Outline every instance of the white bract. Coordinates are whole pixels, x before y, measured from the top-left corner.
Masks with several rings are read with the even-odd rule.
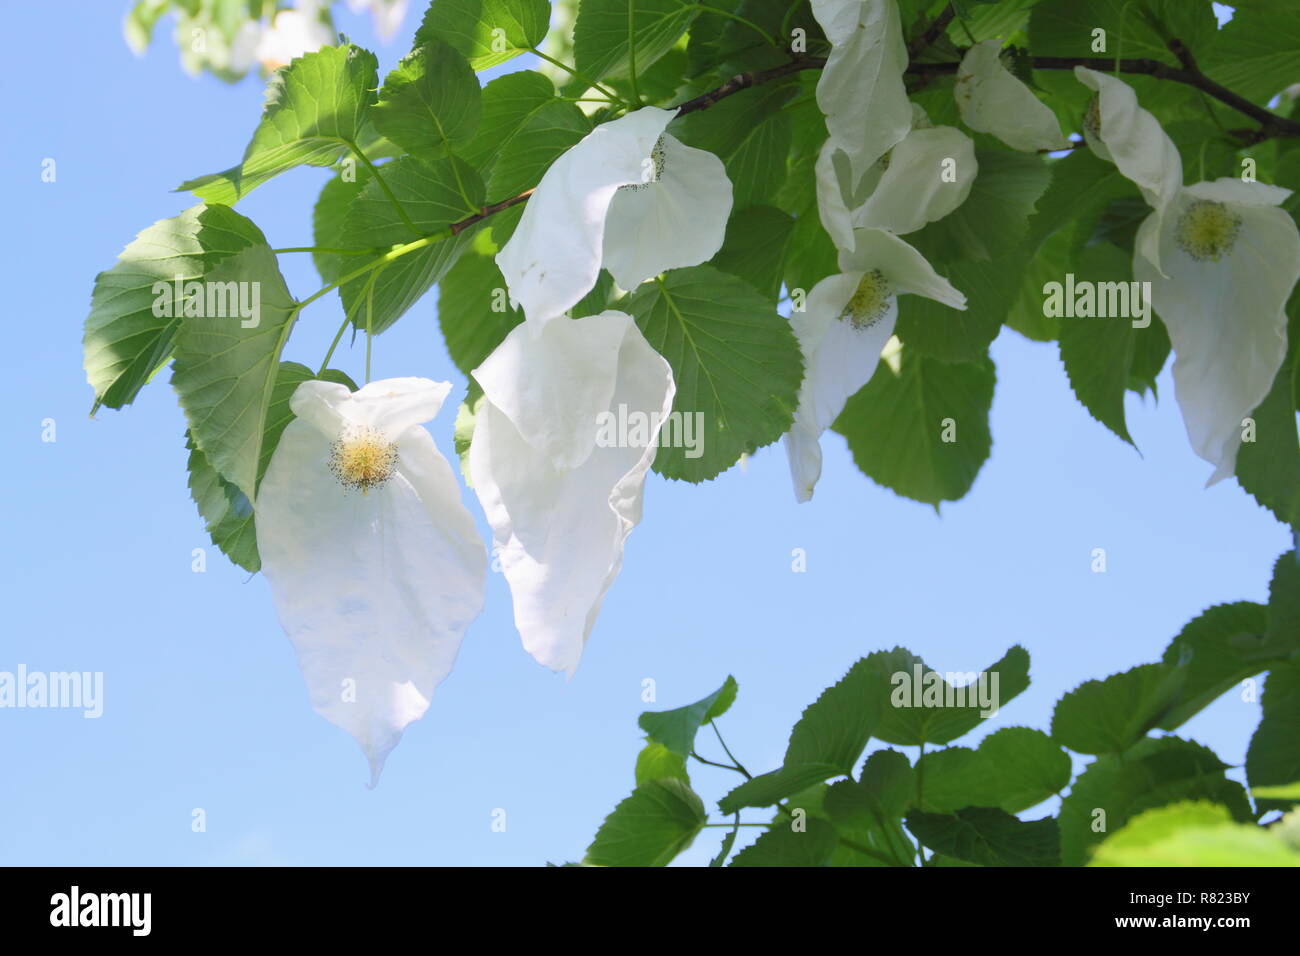
[[[955,127],[932,127],[922,107],[912,105],[914,128],[898,143],[877,159],[853,188],[854,179],[847,156],[829,139],[822,146],[815,168],[820,219],[838,249],[852,249],[855,228],[880,228],[900,235],[914,232],[952,212],[967,199],[979,170],[971,139]]]
[[[1070,141],[1063,136],[1054,112],[1005,67],[1002,61],[1002,40],[994,38],[976,44],[969,49],[959,65],[954,94],[963,122],[972,129],[993,135],[1012,148],[1023,151],[1054,150],[1068,148]]]
[[[372,787],[406,726],[424,715],[435,688],[451,671],[466,628],[482,609],[487,554],[460,493],[453,471],[422,424],[437,413],[452,386],[420,378],[396,378],[371,383],[353,393],[344,385],[311,379],[297,386],[289,405],[297,417],[284,429],[258,493],[255,507],[257,544],[281,623],[295,649],[314,710],[355,737],[370,761]]]
[[[920,253],[903,240],[881,229],[855,230],[853,249],[839,252],[840,273],[823,279],[809,292],[803,311],[792,312],[791,322],[805,359],[805,374],[792,427],[784,437],[797,501],[809,501],[822,471],[820,437],[842,411],[849,398],[869,381],[876,369],[883,348],[892,334],[897,317],[897,296],[906,293],[922,295],[956,309],[966,309],[966,298],[945,279],[939,276]]]
[[[544,325],[520,323],[473,374],[483,390],[469,456],[471,481],[492,527],[501,568],[512,591],[516,624],[526,650],[545,666],[573,675],[605,594],[620,569],[626,539],[641,517],[644,480],[655,456],[658,427],[625,447],[603,447],[596,442],[601,418],[621,406],[661,423],[671,409],[675,388],[670,365],[650,346],[630,317],[615,310],[580,319],[559,318]]]
[[[296,0],[295,8],[277,12],[270,27],[262,32],[257,48],[257,57],[267,70],[274,70],[288,65],[295,59],[335,42],[334,30],[321,19],[321,0]]]
[[[621,288],[631,291],[642,282],[669,269],[696,265],[710,259],[721,248],[732,203],[732,188],[721,161],[712,153],[687,146],[664,131],[675,112],[646,106],[594,130],[553,162],[528,201],[516,230],[496,257],[513,303],[521,306],[529,322],[545,323],[569,310],[594,287],[603,264]]]
[[[1157,219],[1162,218],[1183,186],[1183,170],[1178,150],[1153,115],[1139,106],[1135,92],[1129,85],[1111,76],[1076,65],[1075,76],[1097,94],[1089,105],[1083,121],[1083,135],[1090,149],[1101,158],[1115,164],[1121,173],[1138,187],[1147,203],[1154,209]],[[1150,261],[1158,271],[1162,269],[1159,249],[1155,242],[1156,230],[1138,238],[1136,251]]]
[[[812,12],[832,45],[816,89],[817,104],[824,115],[832,148],[846,153],[854,184],[866,174],[871,165],[908,133],[912,125],[912,110],[902,81],[908,58],[896,0],[812,0]]]
[[[1156,248],[1164,274],[1146,257],[1135,250],[1134,278],[1151,284],[1153,305],[1167,327],[1176,358],[1173,368],[1176,395],[1194,452],[1215,466],[1209,485],[1233,474],[1245,422],[1269,391],[1287,350],[1285,303],[1300,275],[1300,234],[1292,217],[1278,207],[1292,192],[1278,187],[1227,178],[1200,183],[1179,191],[1164,212],[1154,211],[1141,225],[1134,249]]]

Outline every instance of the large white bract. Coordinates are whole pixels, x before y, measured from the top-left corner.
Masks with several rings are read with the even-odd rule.
[[[1163,216],[1183,186],[1183,171],[1179,152],[1156,118],[1138,104],[1136,94],[1128,84],[1111,76],[1082,67],[1075,67],[1075,76],[1085,85],[1097,92],[1086,113],[1083,124],[1083,135],[1090,149],[1099,157],[1115,164],[1121,173],[1137,186],[1158,217]],[[1150,261],[1157,270],[1161,270],[1160,250],[1154,242],[1154,232],[1137,239],[1134,252]]]
[[[644,482],[656,452],[657,429],[646,434],[646,443],[603,447],[596,442],[602,414],[625,409],[661,422],[671,409],[675,390],[671,367],[649,344],[630,317],[615,310],[580,319],[558,318],[540,327],[526,322],[516,327],[473,374],[484,390],[469,456],[471,480],[493,530],[500,565],[511,588],[516,624],[526,650],[545,666],[573,675],[605,594],[620,569],[626,539],[641,517]]]
[[[1057,119],[1051,108],[1038,99],[1031,90],[1005,67],[1002,61],[1002,39],[994,38],[976,44],[969,49],[960,63],[954,88],[954,94],[962,119],[971,129],[993,135],[1012,148],[1023,151],[1054,150],[1068,148],[1071,142],[1061,134]]]
[[[904,138],[874,162],[863,176],[855,182],[848,158],[830,139],[824,143],[815,166],[819,214],[823,225],[838,249],[852,249],[854,230],[860,228],[882,229],[904,236],[950,214],[966,200],[979,171],[972,140],[955,127],[933,127],[922,108],[913,104],[913,127]]]
[[[854,187],[874,163],[909,132],[912,125],[912,110],[902,79],[909,61],[896,0],[812,0],[812,11],[832,46],[816,87],[816,100],[826,120],[831,146],[847,154]]]
[[[876,369],[883,348],[892,334],[897,317],[897,295],[907,293],[922,295],[957,309],[966,309],[966,298],[934,270],[921,254],[906,242],[883,230],[861,228],[854,233],[854,246],[839,253],[839,273],[825,278],[810,291],[803,311],[793,311],[791,321],[805,358],[805,374],[792,427],[784,437],[797,501],[810,500],[821,472],[820,436],[834,422],[851,396],[868,383]]]
[[[669,269],[696,265],[711,259],[721,247],[732,204],[732,188],[721,161],[712,153],[686,146],[665,131],[675,112],[646,106],[595,129],[552,163],[528,201],[516,230],[496,257],[513,302],[522,308],[529,322],[544,323],[570,310],[595,286],[602,264],[622,289],[632,290],[642,282]]]
[[[451,386],[421,378],[397,378],[374,382],[353,393],[344,385],[311,379],[298,386],[289,403],[296,417],[284,430],[256,497],[256,534],[264,572],[271,585],[279,619],[295,649],[314,710],[355,737],[370,762],[372,787],[406,726],[426,713],[434,689],[452,670],[465,629],[483,607],[487,551],[463,502],[453,470],[421,424],[437,414]]]
[[[1176,357],[1173,367],[1175,391],[1194,452],[1215,466],[1208,485],[1233,474],[1247,419],[1267,395],[1287,352],[1286,302],[1300,275],[1300,233],[1293,218],[1278,206],[1292,193],[1288,189],[1230,178],[1198,183],[1179,191],[1166,209],[1152,212],[1140,227],[1135,245],[1134,278],[1150,283],[1154,308],[1166,325]],[[1157,248],[1160,268],[1136,250]]]

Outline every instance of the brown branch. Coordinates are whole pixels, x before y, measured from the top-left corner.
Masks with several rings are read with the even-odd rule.
[[[914,42],[908,51],[909,61],[915,61],[921,53],[938,40],[949,24],[955,18],[955,8],[950,2],[946,7],[930,25]]]
[[[1260,130],[1231,130],[1246,146],[1271,138],[1300,137],[1300,122],[1283,117],[1255,104],[1208,78],[1198,67],[1190,51],[1178,39],[1170,39],[1168,46],[1183,66],[1178,67],[1153,59],[1141,58],[1116,60],[1102,57],[1032,57],[1034,69],[1071,70],[1077,65],[1108,72],[1117,69],[1121,72],[1151,76],[1184,84],[1199,90],[1259,123]],[[824,68],[827,58],[799,55],[783,65],[767,69],[737,74],[717,88],[686,101],[675,108],[679,116],[706,109],[734,94],[803,71]],[[499,212],[526,201],[532,193],[531,189],[520,194],[484,207],[476,214],[449,226],[453,236]],[[941,63],[912,63],[905,72],[924,79],[957,72],[957,62]],[[931,25],[921,39],[934,32],[935,39],[951,20],[951,3]],[[918,52],[925,47],[919,41],[915,47]]]

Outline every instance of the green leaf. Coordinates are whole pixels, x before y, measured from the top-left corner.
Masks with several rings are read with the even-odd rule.
[[[267,242],[254,222],[224,206],[199,204],[172,218],[159,221],[141,232],[120,254],[118,263],[96,277],[90,313],[84,324],[84,364],[88,380],[95,391],[95,408],[102,404],[118,409],[132,402],[139,391],[171,357],[182,315],[156,315],[154,310],[160,295],[154,284],[202,280],[214,267],[242,250]]]
[[[790,823],[776,823],[751,845],[738,853],[729,865],[733,867],[817,867],[828,866],[838,843],[837,833],[829,823],[815,817],[804,820],[805,828],[802,832],[794,829]]]
[[[1106,208],[1114,201],[1138,196],[1136,187],[1120,173],[1116,166],[1093,155],[1087,150],[1076,150],[1066,156],[1047,163],[1051,176],[1050,185],[1035,205],[1035,213],[1028,224],[1028,241],[1033,248],[1059,232],[1065,232],[1068,237],[1069,260],[1087,243]]]
[[[339,239],[345,248],[384,248],[441,231],[472,214],[470,207],[482,204],[483,186],[475,171],[457,157],[428,161],[409,156],[380,166],[381,176],[415,227],[414,231],[406,224],[377,180],[370,180],[349,207]],[[373,331],[377,333],[389,328],[434,284],[442,278],[474,239],[474,227],[398,258],[383,268],[374,281]],[[340,288],[343,303],[358,329],[364,329],[366,274]],[[374,259],[366,256],[350,256],[347,268],[355,271]]]
[[[909,241],[933,262],[957,262],[967,260],[994,261],[1014,251],[1025,241],[1036,203],[1048,189],[1051,179],[1050,167],[1039,156],[981,145],[975,151],[979,169],[967,199],[949,215],[917,232]]]
[[[517,195],[536,186],[552,163],[591,131],[591,123],[575,104],[553,99],[531,113],[501,147],[493,164],[487,190],[488,199],[494,202]]]
[[[1029,256],[1025,249],[1018,249],[991,261],[964,260],[941,265],[939,269],[953,286],[966,294],[967,310],[957,310],[920,295],[903,295],[898,298],[899,316],[895,334],[912,350],[943,362],[979,363],[984,361],[989,347],[1012,312],[1028,268]]]
[[[1292,5],[1271,10],[1236,9],[1230,21],[1223,26],[1216,45],[1200,65],[1216,81],[1242,96],[1261,104],[1269,102],[1273,96],[1295,82],[1300,73],[1300,27]]]
[[[605,820],[588,849],[584,863],[600,866],[665,866],[690,845],[707,820],[701,799],[680,779],[660,779],[636,788],[630,796],[623,800]]]
[[[1166,663],[1142,665],[1100,680],[1089,680],[1064,695],[1054,708],[1051,735],[1065,747],[1082,754],[1121,754],[1150,730],[1160,725],[1178,698],[1188,675],[1186,671]]]
[[[834,783],[825,792],[822,808],[840,833],[853,837],[853,842],[870,844],[900,864],[909,864],[914,849],[901,829],[900,820],[910,805],[915,784],[912,767],[905,756],[893,750],[881,750],[869,756],[858,781],[845,780]]]
[[[969,732],[1029,686],[1029,654],[1016,644],[1000,660],[980,673],[949,674],[966,682],[959,688],[931,668],[920,658],[901,647],[874,653],[867,658],[873,669],[891,690],[887,692],[889,702],[874,733],[876,738],[895,745],[912,746],[928,743],[947,743]],[[986,707],[980,700],[981,693],[985,695]]]
[[[1186,675],[1180,693],[1172,706],[1162,717],[1157,726],[1164,730],[1174,730],[1241,681],[1264,670],[1270,661],[1265,638],[1268,622],[1268,612],[1262,605],[1243,601],[1211,607],[1187,624],[1179,635],[1173,639],[1163,655],[1163,664],[1181,669]]]
[[[714,266],[723,271],[743,278],[774,303],[778,300],[785,257],[794,226],[794,218],[773,206],[758,205],[749,207],[733,214],[728,223],[723,246],[711,261]]]
[[[992,447],[988,419],[995,383],[994,364],[986,357],[975,363],[947,364],[904,346],[898,368],[884,360],[868,384],[851,397],[832,427],[846,438],[858,468],[876,482],[904,496],[937,506],[941,501],[961,499],[970,488]]]
[[[365,167],[351,169],[348,175],[334,175],[324,184],[313,208],[313,233],[315,246],[325,249],[352,248],[346,245],[345,224],[348,211],[371,177]],[[365,260],[359,256],[316,251],[312,253],[313,261],[324,283],[331,283]]]
[[[1062,804],[1060,813],[1062,865],[1077,866],[1085,864],[1092,847],[1142,811],[1180,801],[1202,799],[1225,805],[1234,819],[1245,822],[1253,819],[1243,786],[1223,776],[1226,766],[1212,751],[1196,743],[1168,736],[1141,740],[1122,758],[1113,754],[1102,755],[1077,777]]]
[[[1263,717],[1251,740],[1246,759],[1246,773],[1251,788],[1285,785],[1300,779],[1300,735],[1296,732],[1300,724],[1300,663],[1289,662],[1273,666],[1269,671],[1262,700]],[[1288,807],[1300,801],[1293,799],[1264,799],[1257,802],[1261,811]]]
[[[1136,306],[1130,295],[1132,276],[1131,255],[1105,241],[1088,247],[1071,267],[1072,281],[1064,274],[1055,277],[1058,309],[1066,314],[1059,317],[1060,355],[1073,391],[1090,414],[1124,441],[1136,447],[1126,426],[1124,398],[1133,381],[1139,356],[1152,354],[1151,340],[1157,353],[1162,348],[1168,355],[1168,339],[1163,327],[1155,321],[1148,302],[1146,309],[1147,327],[1134,328]],[[1093,316],[1078,315],[1080,305]]]
[[[232,562],[250,573],[260,570],[260,559],[257,549],[253,508],[247,497],[236,486],[222,478],[209,463],[205,455],[198,449],[187,429],[186,444],[189,455],[187,468],[190,493],[205,523],[205,529],[213,542]]]
[[[832,764],[823,762],[794,763],[755,777],[736,787],[721,799],[718,805],[723,814],[732,814],[745,807],[772,806],[793,795],[835,776],[845,775],[845,771]]]
[[[488,178],[493,163],[501,150],[530,118],[546,105],[556,101],[555,85],[548,77],[533,71],[519,71],[495,78],[481,90],[481,116],[473,139],[458,154]]]
[[[253,501],[262,464],[268,418],[271,409],[281,353],[296,316],[297,305],[290,294],[269,246],[256,244],[226,259],[205,277],[209,289],[225,283],[239,283],[260,301],[256,324],[245,327],[240,315],[213,314],[186,318],[177,334],[172,383],[179,395],[195,444],[201,449],[214,469]]]
[[[548,32],[551,10],[547,0],[433,0],[426,12],[415,37],[416,46],[440,38],[458,51],[477,72],[504,62],[539,45]]]
[[[907,826],[925,846],[947,856],[982,866],[1056,866],[1060,864],[1059,834],[1057,821],[1051,817],[1033,821],[1021,821],[1004,811],[990,808],[969,808],[950,814],[910,813],[906,819]]]
[[[481,91],[475,74],[463,56],[443,41],[435,39],[426,42],[405,58],[387,77],[371,114],[374,125],[385,137],[406,151],[436,158],[457,150],[472,139],[479,123],[481,108]]]
[[[651,741],[661,744],[674,753],[684,758],[693,753],[696,733],[705,724],[726,712],[734,700],[738,689],[735,679],[729,675],[723,685],[712,694],[690,705],[666,711],[641,713],[638,723]]]
[[[606,77],[627,77],[630,71],[630,53],[634,55],[636,71],[644,70],[674,47],[696,16],[699,7],[676,0],[584,0],[579,9],[573,32],[575,65],[577,72],[589,81],[598,81]]]
[[[1024,727],[1008,727],[984,738],[977,750],[955,747],[926,753],[917,762],[918,791],[916,802],[918,809],[929,812],[950,812],[973,806],[999,808],[1009,813],[1017,813],[1038,804],[1064,789],[1070,781],[1072,772],[1070,757],[1043,732]]]
[[[1233,822],[1226,809],[1213,803],[1190,801],[1143,812],[1099,845],[1090,861],[1089,866],[1188,867],[1223,866],[1300,866],[1300,855],[1265,828]]]
[[[448,351],[457,368],[468,377],[523,319],[522,311],[510,307],[505,280],[494,260],[497,249],[492,240],[492,230],[483,230],[475,237],[471,247],[446,274],[439,284],[437,314]]]
[[[689,778],[684,757],[673,752],[659,743],[650,740],[638,755],[635,772],[636,787],[642,787],[656,780],[667,779],[678,779],[689,786]]]
[[[1297,371],[1300,367],[1300,351],[1296,351],[1296,361],[1283,363],[1268,394],[1252,415],[1256,426],[1254,442],[1242,442],[1238,453],[1235,472],[1241,486],[1281,521],[1300,529],[1300,435],[1297,431],[1296,403],[1294,397]],[[1300,306],[1293,302],[1290,313],[1294,316]]]
[[[802,355],[789,324],[762,295],[743,280],[706,265],[676,270],[643,285],[632,295],[625,310],[632,314],[651,345],[671,364],[677,386],[673,410],[687,424],[703,423],[698,448],[659,447],[653,469],[666,477],[697,482],[715,477],[748,452],[777,440],[791,425],[803,369]]]
[[[376,56],[351,44],[338,47],[325,47],[294,60],[289,66],[275,73],[268,84],[262,116],[240,164],[223,172],[212,174],[183,183],[177,190],[190,190],[206,201],[233,205],[238,199],[280,173],[300,165],[332,165],[345,150],[355,150],[378,84]]]
[[[748,89],[720,101],[710,109],[689,114],[672,130],[686,144],[716,154],[723,162],[727,174],[732,183],[734,208],[740,210],[752,205],[772,202],[786,180],[787,170],[784,158],[790,150],[792,139],[792,124],[788,114],[781,108],[794,97],[799,88],[791,84],[772,84]]]
[[[1265,643],[1270,654],[1279,655],[1293,655],[1300,647],[1300,556],[1295,549],[1280,556],[1275,563],[1273,575],[1270,584],[1270,595],[1268,607],[1269,620]]]

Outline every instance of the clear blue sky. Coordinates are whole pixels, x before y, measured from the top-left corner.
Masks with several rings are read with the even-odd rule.
[[[573,682],[538,667],[520,647],[503,578],[489,574],[487,611],[470,627],[457,668],[391,757],[378,790],[366,790],[366,761],[351,738],[313,713],[262,576],[249,577],[210,548],[207,573],[191,573],[191,549],[209,544],[187,492],[182,417],[165,379],[154,383],[129,410],[87,418],[92,396],[82,374],[80,342],[93,279],[139,230],[192,204],[173,185],[236,162],[257,120],[263,91],[255,78],[234,87],[182,75],[168,35],[139,61],[120,39],[121,2],[7,3],[10,71],[23,88],[8,104],[2,174],[6,193],[3,461],[1,669],[103,671],[106,709],[98,721],[74,711],[0,709],[0,864],[537,864],[579,859],[604,815],[632,788],[643,678],[657,681],[659,709],[692,702],[735,674],[741,695],[722,725],[734,753],[755,772],[775,768],[798,713],[861,654],[903,643],[941,670],[980,670],[1018,641],[1031,651],[1033,686],[987,726],[1047,726],[1055,698],[1081,681],[1155,659],[1183,623],[1214,602],[1266,598],[1271,565],[1291,537],[1232,481],[1204,490],[1209,467],[1191,454],[1165,371],[1159,404],[1129,399],[1130,426],[1142,457],[1094,422],[1071,395],[1055,349],[1005,331],[993,347],[999,377],[992,421],[994,451],[970,495],[941,513],[878,488],[857,472],[839,436],[826,436],[826,469],[812,504],[796,506],[779,445],[702,487],[649,480],[644,514]],[[444,353],[431,294],[375,343],[375,377],[421,375],[465,384]],[[310,244],[310,206],[327,173],[303,168],[260,189],[240,205],[278,247]],[[1183,730],[1240,764],[1259,706],[1224,698]],[[316,365],[341,317],[332,297],[307,311],[285,357]],[[736,781],[733,774],[701,766],[692,777],[709,805]],[[320,286],[306,255],[286,261],[289,286],[302,298]],[[417,2],[395,44],[377,48],[384,71],[406,50],[423,4]],[[342,29],[374,49],[369,23],[339,8]],[[683,859],[700,864],[713,854],[723,830],[704,834]],[[450,455],[453,402],[430,427]],[[342,367],[360,378],[365,348],[343,353]],[[1093,548],[1107,548],[1109,572],[1090,572]],[[791,573],[791,549],[806,549],[807,573]],[[207,811],[207,833],[191,833],[192,809]],[[43,158],[57,160],[57,183],[41,182]],[[44,418],[57,420],[57,443],[40,441]],[[491,832],[493,809],[507,810],[507,832]],[[487,541],[488,530],[472,494],[465,494]]]

